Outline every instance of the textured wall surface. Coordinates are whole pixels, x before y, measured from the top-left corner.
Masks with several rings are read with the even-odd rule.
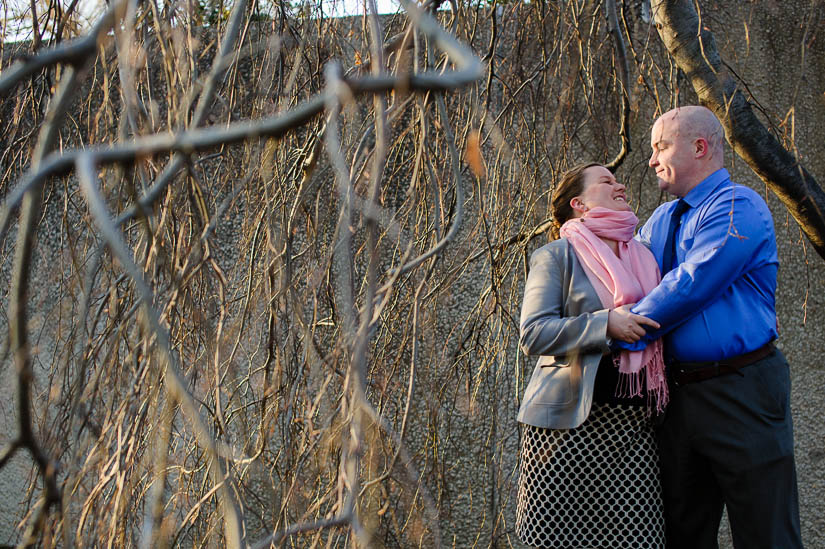
[[[487,374],[455,393],[457,415],[443,414],[444,387],[429,383],[423,373],[409,433],[423,442],[432,422],[449,443],[433,450],[432,476],[442,479],[452,490],[439,495],[443,520],[442,535],[446,546],[521,547],[513,535],[518,437],[515,415],[519,396],[514,389],[509,399],[494,401],[494,384],[522,387],[535,362],[518,353],[513,333],[502,327],[501,334],[509,338],[500,356],[484,358]],[[769,112],[789,114],[781,126],[772,118],[768,123],[778,136],[793,134],[797,154],[811,173],[825,184],[825,145],[822,138],[825,119],[825,36],[817,25],[798,21],[798,13],[808,13],[809,4],[802,0],[786,2],[742,2],[707,5],[707,25],[711,26],[723,57],[747,85],[755,100]],[[825,547],[825,416],[821,412],[825,404],[825,261],[814,254],[783,206],[741,159],[728,152],[727,165],[736,180],[765,194],[774,216],[780,252],[779,287],[777,301],[780,344],[792,367],[792,409],[794,414],[803,539],[807,547]],[[647,165],[650,126],[654,119],[655,104],[648,98],[638,100],[631,121],[632,151],[617,175],[626,185],[642,221],[664,200]],[[449,314],[462,318],[472,309],[491,266],[479,261],[456,281],[450,295],[439,302],[437,325],[447,327],[421,335],[425,345],[444,349],[445,356],[461,348],[460,335],[449,331]],[[0,545],[14,542],[32,468],[28,454],[20,453],[0,471]],[[52,314],[48,288],[41,287],[32,298],[32,334],[36,335],[37,372],[42,375],[51,358],[46,319]],[[0,446],[15,433],[14,365],[8,359],[0,367]],[[47,235],[40,247],[38,271],[45,277],[61,263],[51,261],[60,254],[48,245],[59,237]],[[479,217],[480,203],[472,195],[467,199],[467,228]],[[517,295],[506,296],[510,315],[519,316],[520,288]],[[692,101],[689,84],[681,78],[682,104]],[[479,418],[478,410],[495,410],[494,418]],[[728,533],[723,525],[722,547],[731,547]],[[58,214],[44,226],[58,229],[60,221]],[[2,283],[8,284],[8,265],[0,269]],[[542,244],[544,238],[535,238],[528,251]],[[506,55],[510,46],[500,43],[501,55]],[[805,57],[801,56],[801,43],[808,44]],[[481,38],[475,49],[482,51],[485,43]],[[496,508],[505,508],[499,523]],[[747,317],[730,321],[747,323]],[[35,393],[35,400],[47,396]]]

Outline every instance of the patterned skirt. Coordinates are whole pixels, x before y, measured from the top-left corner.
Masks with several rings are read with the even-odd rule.
[[[594,403],[588,419],[578,428],[555,430],[523,425],[523,429],[516,523],[516,532],[519,538],[528,545],[545,548],[573,548],[658,549],[664,547],[664,521],[656,441],[643,407]]]

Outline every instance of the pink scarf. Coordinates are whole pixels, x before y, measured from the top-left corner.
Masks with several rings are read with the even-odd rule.
[[[639,219],[630,211],[617,211],[602,207],[596,207],[587,211],[583,217],[568,220],[560,229],[560,235],[569,241],[602,303],[607,309],[638,301],[659,284],[660,278],[658,266],[652,253],[643,245],[632,239]],[[622,351],[614,360],[621,375],[616,394],[623,397],[641,396],[641,372],[645,372],[648,396],[656,398],[656,411],[662,412],[668,400],[661,340],[656,340],[641,351]],[[600,237],[617,240],[618,244],[618,257]]]

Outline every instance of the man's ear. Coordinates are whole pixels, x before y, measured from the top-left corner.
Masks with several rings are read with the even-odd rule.
[[[708,141],[704,138],[700,137],[694,140],[695,154],[695,158],[700,158],[704,157],[708,154],[710,150]]]

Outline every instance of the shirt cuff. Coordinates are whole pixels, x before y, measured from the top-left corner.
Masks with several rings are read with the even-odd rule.
[[[647,346],[648,342],[641,338],[638,342],[630,343],[620,340],[615,340],[610,344],[611,350],[616,351],[628,350],[629,351],[639,351],[644,350]]]

